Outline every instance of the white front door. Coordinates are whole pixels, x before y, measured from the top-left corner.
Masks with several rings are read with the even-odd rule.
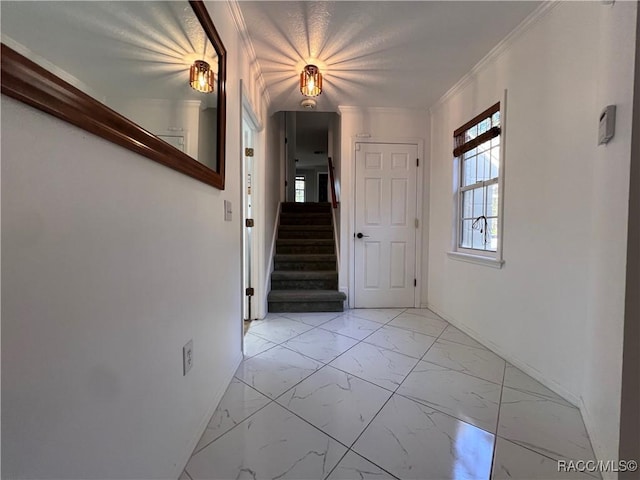
[[[356,308],[413,307],[415,300],[416,245],[417,159],[418,145],[406,144],[356,143],[355,229],[355,277],[355,295],[354,302]]]

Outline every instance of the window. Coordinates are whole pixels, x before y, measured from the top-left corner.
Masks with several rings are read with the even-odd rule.
[[[458,185],[457,252],[494,258],[498,257],[500,209],[499,197],[500,193],[499,181],[501,161],[500,157],[501,125],[500,104],[499,102],[459,128],[454,133],[454,155],[458,169]]]
[[[304,203],[305,201],[305,176],[295,176],[295,202],[299,202]]]

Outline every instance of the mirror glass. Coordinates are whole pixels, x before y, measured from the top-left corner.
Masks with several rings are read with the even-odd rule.
[[[219,119],[218,84],[219,57],[189,3],[185,1],[1,1],[2,43],[79,89],[214,171],[219,169],[220,161],[217,157],[217,136]],[[189,85],[190,67],[197,59],[206,61],[215,75],[213,89],[209,94],[196,91]]]

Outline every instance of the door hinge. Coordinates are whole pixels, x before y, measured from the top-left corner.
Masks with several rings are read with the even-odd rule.
[[[414,287],[417,287],[417,279],[414,279]]]
[[[254,220],[249,218],[245,220],[245,226],[248,227],[254,227]]]
[[[419,228],[419,221],[416,217],[415,222],[415,227],[416,229]]]
[[[248,157],[253,157],[254,155],[254,149],[252,148],[247,148],[249,147],[245,148],[245,156]]]
[[[417,158],[416,161],[416,166],[419,167],[419,158]]]
[[[356,151],[360,151],[360,144],[358,143],[356,143],[355,148]]]
[[[250,287],[248,288],[246,288],[245,292],[246,296],[254,296],[254,288]]]

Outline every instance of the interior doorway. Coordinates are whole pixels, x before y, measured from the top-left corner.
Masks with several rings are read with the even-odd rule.
[[[242,205],[239,209],[242,213],[240,226],[242,247],[241,270],[242,319],[240,323],[244,335],[250,321],[263,318],[266,313],[265,272],[264,260],[265,236],[264,222],[265,214],[265,190],[264,186],[265,170],[264,156],[265,140],[265,131],[264,126],[257,116],[241,82],[242,101],[241,118],[241,154],[240,162],[241,170],[240,179],[241,197]]]
[[[254,172],[254,132],[249,123],[243,118],[243,129],[242,133],[243,143],[243,230],[243,290],[244,294],[243,311],[243,318],[246,322],[255,319],[255,307],[254,300],[255,286],[256,282],[254,265],[255,261],[255,240],[254,230],[255,226],[254,209],[254,183],[255,179]]]
[[[328,188],[329,176],[328,172],[318,172],[318,197],[317,202],[329,202]]]
[[[328,202],[328,168],[329,146],[329,133],[330,117],[336,113],[322,112],[285,112],[285,134],[286,156],[285,160],[286,170],[285,178],[286,182],[286,201],[293,202]],[[304,195],[302,191],[302,182],[304,182]]]

